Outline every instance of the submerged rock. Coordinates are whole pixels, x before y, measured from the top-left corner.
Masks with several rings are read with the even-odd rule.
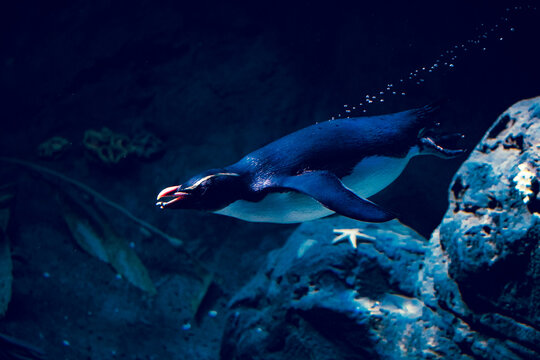
[[[520,102],[501,115],[454,177],[450,192],[450,206],[442,222],[428,241],[409,228],[396,221],[380,224],[368,224],[341,217],[332,217],[302,224],[288,240],[284,247],[271,253],[259,272],[230,302],[231,309],[222,342],[221,356],[222,360],[251,359],[371,359],[383,358],[466,359],[515,359],[540,357],[539,307],[540,303],[540,250],[538,241],[540,233],[538,168],[540,155],[540,98]],[[353,241],[332,242],[335,237],[334,229],[359,229],[356,249]]]
[[[441,224],[432,237],[432,244],[440,243],[443,254],[448,260],[448,275],[457,283],[466,307],[458,308],[448,302],[450,292],[442,290],[438,297],[445,299],[447,305],[461,316],[470,317],[471,325],[480,331],[540,352],[540,226],[540,206],[538,177],[540,165],[540,97],[517,103],[499,117],[454,177],[449,194],[449,208]]]
[[[344,217],[333,217],[302,224],[292,235],[284,247],[271,253],[266,264],[250,283],[231,300],[231,312],[222,343],[222,359],[355,359],[398,358],[432,358],[433,354],[460,359],[460,349],[443,333],[445,320],[416,296],[418,279],[426,249],[427,241],[414,231],[395,220],[385,224],[361,223]],[[362,235],[355,249],[349,241],[333,243],[334,229],[358,228]]]

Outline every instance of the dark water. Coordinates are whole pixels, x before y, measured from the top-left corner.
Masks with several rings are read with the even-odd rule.
[[[270,3],[119,2],[101,1],[18,2],[3,9],[0,15],[0,72],[2,99],[1,156],[18,158],[54,170],[93,189],[143,221],[184,242],[176,249],[159,235],[136,222],[56,176],[2,162],[2,183],[12,183],[9,226],[5,229],[11,245],[13,289],[9,308],[0,323],[0,332],[39,347],[53,359],[168,358],[218,359],[227,300],[255,273],[270,250],[281,247],[296,225],[255,224],[216,215],[187,211],[163,212],[153,206],[156,195],[162,188],[179,183],[200,171],[233,163],[243,155],[287,133],[329,118],[389,113],[420,106],[439,99],[448,99],[440,116],[444,131],[466,133],[465,147],[472,148],[499,114],[518,100],[539,95],[540,71],[538,64],[539,13],[534,2],[499,1],[469,2],[327,3],[299,2],[287,5]],[[445,161],[429,157],[413,160],[400,179],[372,199],[400,214],[400,219],[426,237],[438,225],[446,208],[448,184],[464,158]],[[139,256],[157,290],[156,296],[140,290],[74,242],[68,214],[75,214],[74,224],[85,223],[100,233],[105,222]],[[92,149],[91,129],[100,132],[105,126],[131,146],[125,153],[101,155],[114,161],[106,165]],[[64,137],[71,146],[49,159],[38,156],[38,146],[52,136]]]

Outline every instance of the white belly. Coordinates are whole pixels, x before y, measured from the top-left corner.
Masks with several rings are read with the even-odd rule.
[[[272,193],[268,195],[260,202],[251,202],[243,200],[236,201],[225,208],[214,213],[235,217],[244,220],[254,222],[293,223],[303,222],[327,216],[334,213],[309,196],[294,192]],[[355,166],[351,174],[341,179],[345,186],[361,197],[366,198],[376,194],[394,181],[402,172],[410,159],[419,153],[415,146],[405,158],[395,158],[380,156],[369,157],[363,160]]]
[[[244,220],[254,222],[291,223],[295,223],[307,221],[327,216],[334,212],[328,209],[312,198],[304,194],[293,192],[287,192],[285,193],[270,193],[261,202],[251,202],[243,200],[239,200],[231,204],[225,208],[214,213],[235,217]]]

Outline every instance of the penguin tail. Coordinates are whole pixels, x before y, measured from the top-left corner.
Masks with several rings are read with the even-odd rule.
[[[416,109],[416,116],[421,120],[428,122],[431,120],[433,120],[433,116],[440,111],[441,107],[449,100],[445,98],[441,98],[427,105],[420,108]]]
[[[423,137],[426,133],[434,130],[440,126],[440,123],[435,115],[439,112],[441,108],[448,100],[446,98],[442,98],[422,107],[415,110],[415,115],[417,119],[417,124],[419,124],[421,129],[418,134],[418,138]]]

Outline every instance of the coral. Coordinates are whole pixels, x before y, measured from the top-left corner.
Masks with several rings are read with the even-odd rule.
[[[100,132],[92,129],[85,131],[83,140],[83,144],[87,151],[98,159],[103,163],[109,165],[116,164],[127,157],[130,152],[130,141],[128,137],[124,135],[115,133],[105,127]]]
[[[49,160],[56,159],[63,155],[71,146],[71,142],[64,138],[59,136],[55,136],[40,144],[37,149],[37,153],[39,157],[45,159]]]
[[[139,157],[145,159],[149,159],[155,156],[163,151],[164,149],[163,141],[153,134],[149,133],[142,133],[133,137],[133,139],[130,144],[130,151]]]
[[[516,183],[515,188],[517,190],[522,194],[524,204],[528,204],[531,199],[531,196],[536,196],[535,192],[532,189],[534,182],[538,182],[534,167],[527,163],[523,163],[518,166],[519,172],[513,180]]]
[[[85,131],[83,141],[83,145],[89,154],[104,164],[109,165],[117,164],[128,157],[131,154],[144,159],[148,159],[158,154],[164,150],[163,142],[153,134],[149,133],[142,133],[137,135],[132,139],[126,135],[116,133],[105,127],[100,131],[90,129]]]

